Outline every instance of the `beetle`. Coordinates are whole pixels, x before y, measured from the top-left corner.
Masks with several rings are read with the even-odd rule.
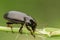
[[[33,37],[35,37],[34,33],[36,29],[37,24],[35,19],[34,19],[30,16],[22,12],[18,11],[9,11],[4,14],[4,19],[8,20],[6,23],[8,27],[10,27],[12,32],[13,32],[13,28],[12,28],[11,24],[21,24],[21,28],[20,26],[19,31],[22,35],[22,29],[25,23],[26,28],[30,31],[30,32]]]

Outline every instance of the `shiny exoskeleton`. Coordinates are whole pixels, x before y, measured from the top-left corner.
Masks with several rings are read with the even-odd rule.
[[[4,18],[9,21],[6,23],[8,27],[10,27],[13,33],[13,30],[11,24],[21,24],[21,26],[19,30],[20,33],[22,33],[22,29],[24,24],[25,24],[27,29],[30,31],[31,35],[35,37],[34,33],[37,25],[36,21],[30,16],[29,16],[26,14],[22,12],[16,11],[8,11],[8,12],[4,14]],[[30,27],[31,27],[31,28],[30,29]]]

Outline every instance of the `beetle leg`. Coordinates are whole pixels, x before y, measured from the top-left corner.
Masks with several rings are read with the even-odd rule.
[[[13,28],[12,28],[11,24],[14,24],[10,22],[7,22],[7,27],[10,27],[12,32],[13,32]]]
[[[27,25],[26,28],[30,31],[31,35],[35,38],[35,36],[32,31]]]
[[[24,24],[21,24],[21,26],[19,30],[19,31],[22,35],[22,29]]]

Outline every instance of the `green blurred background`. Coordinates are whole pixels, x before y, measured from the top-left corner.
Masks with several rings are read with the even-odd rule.
[[[60,0],[0,0],[0,26],[6,26],[6,23],[5,25],[6,21],[3,17],[3,15],[7,12],[11,10],[15,10],[20,11],[32,16],[34,18],[35,18],[38,24],[37,28],[41,28],[43,26],[49,25],[46,27],[53,27],[60,28]],[[18,33],[14,33],[14,34],[10,32],[7,33],[7,32],[0,31],[0,40],[14,40],[16,38],[17,34]],[[50,37],[49,39],[49,37],[45,40],[60,40],[60,37]],[[25,40],[26,36],[25,34],[22,34],[25,36],[22,36],[21,33],[18,40],[21,40],[19,39],[23,40],[24,39]],[[31,38],[29,38],[29,40],[34,40]],[[40,40],[38,37],[37,40]],[[28,38],[30,35],[27,36]],[[26,38],[26,40],[27,40],[27,39]]]
[[[40,28],[43,23],[44,25],[47,24],[49,28],[50,27],[60,27],[60,0],[0,0],[0,26],[5,26],[6,25],[5,22],[6,22],[4,18],[3,19],[3,15],[7,12],[11,10],[15,10],[19,11],[24,12],[29,15],[30,15],[34,18],[35,18],[38,24],[37,28]]]

